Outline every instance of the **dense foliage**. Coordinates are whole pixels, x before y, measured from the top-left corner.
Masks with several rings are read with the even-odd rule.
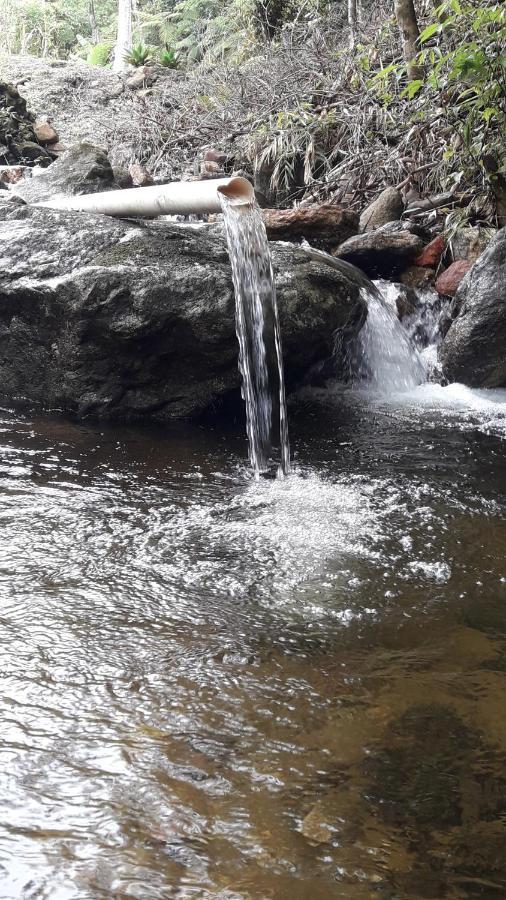
[[[126,57],[131,66],[151,62],[186,71],[189,79],[178,82],[169,99],[155,90],[143,114],[136,158],[156,167],[163,166],[167,148],[185,164],[189,155],[215,142],[225,145],[231,156],[255,170],[277,202],[288,203],[303,198],[342,200],[357,207],[389,183],[413,188],[423,196],[446,192],[449,219],[465,217],[473,221],[493,221],[506,215],[506,169],[503,150],[506,125],[506,7],[495,0],[446,0],[433,7],[430,0],[417,0],[415,7],[420,31],[415,60],[406,59],[392,0],[358,2],[351,43],[348,22],[350,3],[346,0],[139,0],[134,6],[134,43]],[[0,18],[5,26],[0,35],[0,51],[86,59],[90,64],[109,67],[117,28],[117,0],[0,0]]]

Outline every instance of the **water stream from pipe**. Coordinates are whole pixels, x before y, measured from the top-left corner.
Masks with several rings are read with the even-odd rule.
[[[281,340],[274,279],[266,231],[258,206],[250,203],[237,203],[220,193],[232,271],[236,302],[236,327],[239,344],[239,366],[242,378],[242,389],[245,403],[250,462],[256,476],[270,469],[277,446],[280,460],[279,470],[284,476],[290,472],[290,455]]]

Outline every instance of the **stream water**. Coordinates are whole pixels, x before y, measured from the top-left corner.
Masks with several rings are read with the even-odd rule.
[[[2,412],[0,591],[1,600],[0,897],[61,900],[204,898],[293,900],[506,897],[506,568],[505,487],[506,393],[425,385],[392,397],[337,387],[303,393],[290,409],[295,472],[286,480],[254,481],[244,463],[245,443],[241,425],[163,430],[93,427]]]
[[[27,418],[7,409],[0,412],[0,672],[0,898],[7,900],[212,900],[423,900],[506,897],[506,525],[506,391],[479,391],[427,383],[436,311],[424,303],[405,330],[398,325],[389,288],[371,301],[369,323],[359,338],[356,384],[301,392],[289,407],[294,458],[290,477],[269,480],[254,478],[270,461],[272,416],[279,418],[282,467],[289,470],[282,372],[277,381],[279,411],[263,375],[248,369],[248,354],[262,362],[263,297],[234,272],[239,299],[259,314],[239,327],[252,471],[246,464],[242,423],[157,430],[71,424],[61,419]],[[243,263],[258,274],[258,253]],[[264,268],[261,283],[271,291],[270,274]]]

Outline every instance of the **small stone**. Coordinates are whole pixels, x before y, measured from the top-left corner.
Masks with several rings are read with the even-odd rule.
[[[59,141],[55,143],[48,146],[47,149],[50,154],[56,158],[60,155],[68,150],[68,146]]]
[[[133,186],[148,186],[153,185],[154,182],[152,177],[146,167],[138,163],[134,163],[129,166],[128,170]]]
[[[210,149],[205,151],[203,158],[204,162],[212,162],[217,164],[222,170],[227,162],[228,156],[224,151],[218,151],[214,149]]]
[[[45,121],[35,122],[34,129],[38,141],[43,144],[56,144],[59,140],[59,135],[49,122]]]
[[[220,173],[222,170],[219,164],[213,161],[208,161],[204,160],[200,166],[200,173],[203,175],[214,175]]]
[[[472,263],[465,260],[458,260],[450,265],[437,279],[435,285],[436,290],[440,295],[447,296],[454,296],[462,280],[472,266]]]
[[[119,98],[124,92],[124,85],[121,81],[118,85],[110,89],[108,95],[107,99],[112,100]]]
[[[435,268],[438,266],[445,248],[445,239],[443,235],[439,235],[427,245],[423,249],[414,261],[415,266]]]

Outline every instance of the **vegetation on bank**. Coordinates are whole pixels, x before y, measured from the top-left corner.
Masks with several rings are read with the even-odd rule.
[[[158,63],[180,74],[138,99],[139,128],[134,157],[163,174],[165,157],[170,154],[173,175],[184,169],[203,147],[216,146],[228,153],[232,163],[253,171],[273,202],[284,206],[296,201],[339,201],[359,209],[385,185],[399,185],[407,198],[426,197],[454,223],[461,220],[498,224],[506,218],[506,164],[503,141],[506,130],[506,9],[502,3],[485,0],[445,0],[434,8],[427,0],[374,3],[317,0],[140,0],[134,11],[133,42],[125,58],[132,65]],[[7,24],[0,40],[3,51],[86,59],[96,65],[110,66],[117,25],[116,0],[0,0],[0,15]],[[131,110],[126,109],[124,129],[131,128]],[[121,121],[115,121],[116,139],[121,140]],[[416,17],[409,22],[409,6]]]

